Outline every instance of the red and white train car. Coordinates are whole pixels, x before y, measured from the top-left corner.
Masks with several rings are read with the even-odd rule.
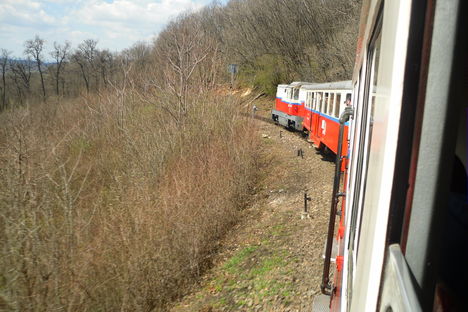
[[[325,148],[337,153],[339,128],[340,128],[339,117],[347,105],[350,105],[352,85],[352,81],[343,81],[339,82],[312,84],[303,85],[300,90],[299,98],[304,107],[303,122],[303,127],[309,134],[309,138],[318,148]],[[344,138],[347,138],[348,128],[347,123],[345,126]],[[343,150],[344,155],[348,150]]]
[[[352,106],[340,116],[342,123],[349,121],[349,132],[346,144],[338,146],[335,176],[321,288],[324,295],[315,298],[313,311],[467,311],[468,271],[467,128],[468,98],[468,39],[467,32],[468,0],[363,0],[360,31],[353,81]],[[347,170],[340,173],[342,160],[340,149],[349,150]],[[336,229],[335,224],[339,221],[340,226]]]
[[[344,111],[345,107],[350,104],[352,85],[351,81],[340,81],[342,82],[324,83],[317,83],[295,82],[288,85],[284,84],[278,85],[276,99],[275,109],[272,110],[272,119],[278,123],[291,129],[307,132],[310,140],[320,149],[324,149],[332,151],[336,154],[338,146],[339,118],[340,114]],[[346,123],[344,139],[347,137],[348,128]]]

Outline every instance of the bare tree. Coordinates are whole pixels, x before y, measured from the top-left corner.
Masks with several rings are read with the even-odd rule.
[[[177,98],[177,114],[178,118],[187,113],[189,105],[188,100],[189,91],[192,86],[192,78],[200,64],[206,59],[215,48],[215,42],[205,35],[201,26],[200,20],[193,15],[180,16],[179,19],[171,23],[163,33],[162,32],[156,42],[157,46],[156,52],[160,59],[164,68],[164,80],[166,85]]]
[[[112,66],[113,60],[113,56],[112,54],[109,50],[105,49],[101,51],[97,51],[97,65],[99,73],[105,88],[107,88],[108,81],[109,77],[108,76]]]
[[[222,17],[214,19],[223,26],[216,29],[221,29],[221,35],[224,48],[224,53],[237,62],[250,68],[256,77],[260,70],[261,64],[267,58],[274,60],[280,60],[286,77],[303,80],[318,81],[350,78],[353,64],[354,45],[359,15],[360,0],[238,0],[229,2],[221,11]],[[271,61],[268,65],[270,71],[276,67],[276,62]]]
[[[87,64],[86,59],[82,51],[78,50],[72,55],[72,57],[73,61],[79,66],[81,74],[81,76],[84,80],[87,93],[89,93],[90,90],[89,85],[89,69]]]
[[[56,63],[55,72],[54,71],[55,80],[56,94],[58,97],[59,93],[59,86],[61,71],[64,65],[64,62],[68,56],[71,46],[70,42],[66,41],[63,45],[59,44],[56,42],[54,42],[54,50],[50,54],[54,59]]]
[[[5,49],[1,49],[0,58],[0,65],[2,72],[2,106],[0,107],[0,111],[4,110],[5,109],[7,105],[6,100],[6,93],[7,89],[6,84],[6,76],[7,66],[9,61],[9,57],[11,53],[11,52]]]
[[[96,48],[98,41],[91,39],[87,39],[82,42],[78,47],[78,48],[72,56],[72,58],[78,65],[80,69],[83,80],[84,80],[87,92],[89,93],[90,89],[91,75],[98,77],[98,75],[95,70],[95,60],[98,52]]]
[[[150,56],[151,51],[151,47],[145,42],[143,41],[139,41],[135,43],[130,47],[122,51],[122,56],[126,58],[127,61],[136,62],[137,64],[135,65],[144,65],[148,60]]]
[[[29,57],[25,60],[11,60],[9,65],[12,72],[12,78],[16,86],[19,101],[21,104],[25,95],[29,95],[31,91],[31,84],[32,62]]]
[[[25,54],[31,56],[36,62],[37,68],[39,72],[40,76],[43,96],[44,101],[46,97],[46,93],[44,80],[42,66],[43,63],[42,58],[42,53],[44,46],[45,40],[41,39],[37,34],[34,39],[28,40],[26,41],[25,46]]]
[[[87,39],[83,41],[83,43],[79,45],[79,49],[83,54],[87,63],[87,64],[89,71],[88,70],[89,78],[88,78],[90,81],[91,76],[94,76],[95,83],[96,87],[96,89],[99,89],[99,74],[95,67],[97,67],[96,60],[99,52],[96,47],[98,42],[97,40],[91,39]]]

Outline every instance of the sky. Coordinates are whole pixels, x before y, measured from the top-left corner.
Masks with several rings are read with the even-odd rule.
[[[170,20],[179,14],[188,11],[195,11],[212,2],[211,0],[76,0],[0,0],[0,49],[6,49],[12,52],[12,56],[20,58],[24,56],[24,41],[35,38],[35,34],[46,40],[45,46],[46,54],[52,50],[54,41],[61,44],[67,40],[71,42],[73,48],[86,39],[93,39],[98,40],[98,49],[108,49],[113,52],[120,51],[139,41],[151,42],[152,38],[159,33]]]

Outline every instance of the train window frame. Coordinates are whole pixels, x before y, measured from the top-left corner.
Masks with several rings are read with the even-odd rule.
[[[293,94],[293,99],[295,100],[299,100],[299,88],[295,88],[293,89],[293,93],[292,96]]]
[[[329,113],[330,116],[334,116],[334,108],[336,104],[335,101],[336,101],[335,92],[331,92],[330,95]]]
[[[328,115],[329,103],[329,99],[330,101],[329,97],[330,93],[328,92],[324,92],[324,98],[323,113],[327,115]]]
[[[339,92],[336,94],[335,105],[334,112],[334,116],[337,118],[339,118],[341,103],[341,92]]]
[[[318,99],[317,92],[313,92],[314,97],[313,100],[313,108],[316,112],[317,110],[317,105]]]
[[[361,224],[365,202],[365,193],[367,185],[367,180],[368,168],[370,157],[370,149],[372,141],[372,131],[369,131],[371,124],[372,94],[373,88],[372,84],[374,80],[375,74],[374,70],[379,71],[375,66],[375,58],[376,44],[379,43],[379,48],[378,53],[381,53],[382,24],[383,26],[383,4],[382,4],[367,51],[366,61],[365,76],[360,75],[360,84],[364,82],[363,90],[357,95],[362,97],[362,111],[360,123],[354,126],[359,130],[358,138],[355,131],[355,136],[353,140],[356,144],[357,139],[359,139],[359,143],[356,150],[357,158],[355,172],[355,177],[350,224],[348,245],[347,247],[350,258],[348,262],[350,264],[349,269],[349,274],[354,277],[355,269],[358,260],[359,250]],[[350,287],[348,290],[348,298],[352,299],[352,291]]]
[[[323,103],[322,99],[323,99],[322,93],[324,92],[317,92],[317,112],[321,113],[322,109],[322,101]]]

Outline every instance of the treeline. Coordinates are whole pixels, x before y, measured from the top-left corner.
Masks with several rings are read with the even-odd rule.
[[[360,6],[360,0],[232,0],[225,6],[215,3],[196,13],[182,16],[172,22],[155,40],[153,50],[157,56],[158,69],[164,73],[165,68],[175,69],[179,74],[178,83],[191,79],[200,82],[200,88],[208,87],[220,82],[226,82],[227,77],[226,72],[228,64],[239,64],[238,84],[257,87],[270,94],[274,94],[277,84],[293,80],[318,82],[350,79],[352,74]],[[183,87],[174,85],[171,81],[176,79],[163,74],[157,76],[165,79],[169,78],[169,84],[181,91]],[[191,66],[204,62],[197,72],[192,71]]]
[[[45,101],[51,97],[74,98],[82,92],[95,93],[109,88],[112,84],[121,80],[123,74],[122,70],[137,57],[141,57],[141,53],[150,53],[150,45],[141,42],[119,53],[113,53],[106,49],[98,49],[98,40],[90,39],[85,40],[74,49],[68,41],[61,43],[54,42],[51,50],[46,50],[46,40],[36,35],[34,39],[28,40],[24,43],[24,56],[13,56],[11,52],[6,49],[0,49],[0,66],[2,77],[0,89],[1,90],[0,111],[8,107],[41,101]]]
[[[360,4],[360,0],[232,0],[225,5],[214,2],[199,12],[183,14],[170,23],[151,44],[140,42],[120,53],[112,53],[106,49],[99,49],[97,40],[87,39],[73,49],[69,42],[59,43],[54,42],[52,50],[46,52],[44,39],[37,36],[25,42],[24,55],[14,57],[7,49],[1,49],[0,66],[2,73],[0,111],[6,107],[44,100],[52,96],[75,97],[82,92],[98,93],[122,81],[131,72],[136,74],[145,87],[169,88],[177,99],[177,112],[187,110],[187,92],[199,92],[229,82],[227,64],[238,64],[240,69],[235,81],[242,86],[253,86],[273,95],[277,84],[293,80],[314,81],[330,81],[350,78],[352,72]]]

